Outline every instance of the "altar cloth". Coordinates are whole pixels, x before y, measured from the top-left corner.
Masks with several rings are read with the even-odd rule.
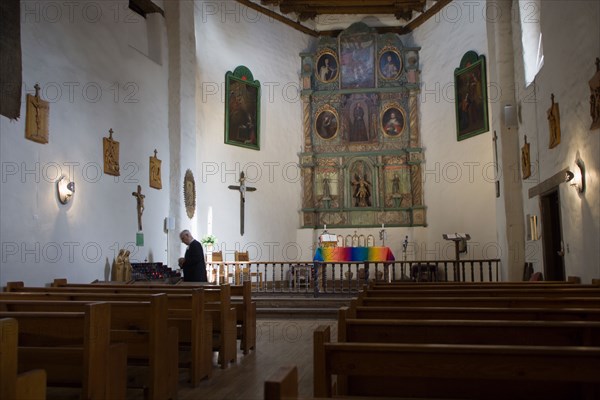
[[[324,248],[318,248],[312,261],[321,262],[336,262],[353,261],[357,262],[366,261],[380,262],[391,261],[395,261],[395,258],[389,247],[328,247]]]

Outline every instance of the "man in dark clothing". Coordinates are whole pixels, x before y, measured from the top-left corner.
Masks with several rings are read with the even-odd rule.
[[[188,246],[184,257],[179,259],[179,265],[183,270],[183,280],[187,282],[207,282],[207,278],[206,267],[203,250],[201,243],[194,239],[189,230],[183,230],[180,234],[181,241]]]

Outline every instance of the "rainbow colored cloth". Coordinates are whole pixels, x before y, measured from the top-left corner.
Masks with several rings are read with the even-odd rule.
[[[331,247],[329,248],[318,248],[312,261],[323,262],[363,261],[372,261],[376,262],[393,261],[396,259],[388,247]]]

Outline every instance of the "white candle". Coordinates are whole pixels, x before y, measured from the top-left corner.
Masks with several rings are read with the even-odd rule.
[[[212,234],[212,217],[213,219],[212,212],[212,206],[209,206],[208,210],[207,223],[207,234],[210,235]]]
[[[324,230],[326,230],[326,224],[324,224]]]
[[[382,223],[382,229],[386,229],[384,227],[384,223]]]

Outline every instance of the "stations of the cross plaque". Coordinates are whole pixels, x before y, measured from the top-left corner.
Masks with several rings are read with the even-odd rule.
[[[244,226],[245,204],[245,196],[247,191],[250,192],[258,190],[254,187],[246,186],[245,181],[246,180],[243,170],[240,174],[239,185],[231,185],[227,187],[230,189],[239,191],[240,195],[240,233],[243,237],[244,233]]]

